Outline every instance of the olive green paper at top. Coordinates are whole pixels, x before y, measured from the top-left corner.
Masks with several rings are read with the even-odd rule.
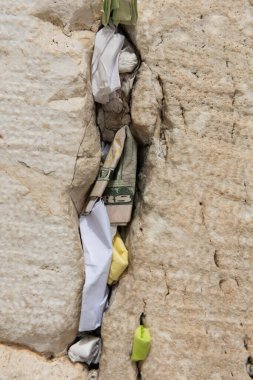
[[[101,3],[102,20],[102,24],[105,26],[107,26],[109,22],[111,10],[111,0],[102,0]]]
[[[119,162],[104,192],[103,197],[111,224],[116,225],[126,225],[131,219],[132,210],[135,192],[137,163],[137,145],[131,133],[130,128],[126,125],[126,138],[124,148]]]
[[[138,19],[137,0],[104,0],[102,8],[103,13],[102,20],[103,25],[106,26],[109,22],[111,16],[112,21],[114,25],[122,24],[135,25]]]
[[[137,4],[137,0],[119,0],[119,7],[112,11],[112,20],[115,25],[122,24],[134,25],[137,23],[138,17]]]
[[[119,0],[102,0],[102,11],[103,13],[102,18],[102,22],[104,26],[108,25],[110,18],[111,12],[118,7],[119,7]]]

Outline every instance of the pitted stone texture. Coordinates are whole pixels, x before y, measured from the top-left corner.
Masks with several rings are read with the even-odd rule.
[[[138,74],[136,83],[132,93],[131,109],[132,123],[132,131],[138,142],[145,145],[151,143],[153,137],[155,133],[156,128],[159,128],[161,124],[161,112],[163,96],[162,89],[159,81],[159,77],[153,73],[145,63],[143,63]],[[140,94],[141,96],[141,102],[140,99]]]
[[[71,2],[67,0],[44,0],[42,3],[35,0],[11,0],[7,2],[1,0],[1,12],[4,14],[11,14],[15,16],[24,14],[28,14],[36,17],[48,23],[55,25],[64,30],[65,34],[75,30],[81,30],[86,29],[96,31],[100,23],[101,17],[101,0],[72,0]]]
[[[0,64],[1,68],[1,95],[0,110],[1,116],[0,161],[1,179],[0,212],[1,216],[0,257],[1,261],[0,278],[0,340],[13,342],[26,345],[38,351],[56,354],[64,350],[73,339],[78,325],[80,300],[83,278],[83,266],[82,251],[78,231],[77,213],[70,196],[80,211],[86,193],[96,176],[100,159],[99,135],[95,122],[94,107],[90,86],[90,62],[95,34],[89,31],[73,32],[71,37],[67,37],[59,27],[29,15],[31,2],[18,2],[11,1],[1,18]],[[73,4],[72,13],[76,10]]]
[[[0,356],[1,376],[1,380],[12,380],[16,379],[23,380],[45,380],[43,379],[52,380],[85,380],[87,373],[85,367],[80,364],[73,365],[66,357],[62,357],[51,360],[47,360],[42,356],[21,348],[9,347],[5,345],[0,345]]]
[[[216,380],[249,379],[245,367],[246,358],[253,353],[252,346],[253,228],[253,200],[252,113],[251,80],[253,67],[252,54],[252,26],[253,8],[248,1],[162,1],[143,1],[139,2],[139,19],[137,27],[127,29],[140,50],[143,60],[154,75],[158,77],[164,98],[162,102],[160,130],[158,124],[152,144],[143,160],[144,166],[139,179],[140,192],[138,205],[128,238],[128,247],[130,251],[130,266],[128,272],[120,282],[109,310],[105,315],[103,327],[104,347],[101,366],[102,378],[112,380],[121,378],[136,379],[135,367],[130,360],[132,338],[141,313],[144,309],[153,338],[152,349],[141,369],[143,380],[158,380],[162,379],[185,380],[209,379]],[[134,98],[142,109],[143,91],[138,92],[138,78]]]

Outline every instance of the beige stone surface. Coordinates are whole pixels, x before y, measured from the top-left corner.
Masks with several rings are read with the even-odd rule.
[[[143,63],[139,70],[136,83],[132,93],[131,109],[132,123],[132,131],[137,141],[141,144],[150,144],[154,135],[156,128],[160,126],[161,120],[161,112],[163,95],[160,83],[160,78],[158,74],[152,72],[145,62]],[[141,99],[139,98],[141,93]]]
[[[87,370],[80,364],[73,365],[66,357],[62,357],[50,360],[45,359],[44,357],[22,348],[10,347],[0,344],[0,361],[1,371],[0,376],[1,380],[13,380],[17,379],[22,380],[86,380]]]
[[[72,0],[71,2],[67,0],[45,0],[41,2],[34,0],[11,0],[7,2],[3,0],[1,0],[1,11],[3,15],[10,14],[14,16],[29,15],[36,17],[47,23],[51,23],[68,33],[74,30],[90,29],[96,31],[99,24],[100,24],[101,8],[100,0]]]
[[[130,361],[132,338],[142,310],[154,339],[150,355],[141,368],[142,380],[200,380],[248,380],[244,362],[253,351],[252,318],[252,252],[253,186],[252,130],[253,12],[251,1],[241,0],[190,0],[186,2],[175,0],[139,0],[139,19],[137,27],[126,28],[142,57],[142,64],[133,92],[131,108],[134,131],[140,142],[151,144],[141,156],[143,163],[138,182],[137,206],[127,241],[130,254],[130,265],[114,292],[110,308],[105,315],[103,329],[104,344],[100,375],[101,380],[136,380],[136,367]],[[89,66],[94,37],[99,21],[99,2],[79,0],[1,1],[0,83],[1,143],[0,160],[1,177],[0,200],[1,229],[0,246],[0,340],[24,344],[40,352],[56,354],[64,350],[74,337],[78,322],[80,297],[83,280],[82,267],[82,252],[78,235],[76,207],[80,211],[84,197],[95,177],[99,161],[99,140],[94,118],[94,108],[90,90]],[[70,364],[65,357],[49,361],[37,354],[5,345],[0,347],[0,379],[83,379],[82,366]]]
[[[75,31],[68,36],[62,32],[63,25],[78,11],[92,2],[75,1],[70,3],[65,1],[48,1],[43,3],[35,1],[2,1],[0,55],[1,78],[0,85],[0,112],[1,116],[0,163],[1,186],[0,191],[0,258],[1,262],[0,275],[0,340],[26,345],[38,351],[56,354],[63,351],[74,338],[78,323],[81,291],[83,282],[83,258],[78,229],[76,208],[80,210],[85,194],[96,177],[100,156],[99,134],[95,122],[94,107],[90,84],[90,62],[94,41],[95,33],[88,31]],[[64,21],[62,25],[34,14],[41,8],[49,14],[56,12]]]
[[[218,0],[188,1],[139,1],[139,21],[136,28],[130,27],[128,31],[139,49],[144,63],[159,82],[163,95],[160,119],[154,131],[155,136],[143,160],[144,168],[139,177],[138,204],[128,238],[128,246],[130,250],[130,266],[115,292],[111,307],[105,316],[103,328],[104,346],[101,369],[102,379],[136,379],[135,367],[129,360],[133,334],[142,311],[146,311],[148,324],[154,337],[150,354],[141,369],[143,380],[174,379],[179,380],[245,380],[249,379],[245,369],[245,361],[252,352],[253,224],[253,190],[252,181],[253,167],[252,144],[253,131],[252,96],[252,70],[253,8],[249,1],[236,0],[223,2]],[[132,111],[139,110],[138,120],[145,120],[149,114],[145,93],[153,90],[149,74],[146,84],[140,73],[133,94]]]

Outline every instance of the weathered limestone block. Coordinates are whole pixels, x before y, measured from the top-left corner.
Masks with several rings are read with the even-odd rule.
[[[86,378],[86,369],[80,364],[71,364],[67,358],[59,358],[51,360],[47,360],[42,356],[21,348],[17,348],[12,346],[10,347],[4,345],[0,345],[0,356],[1,376],[1,380],[15,380],[13,379],[26,380],[81,380]]]
[[[37,17],[45,22],[55,25],[64,30],[67,34],[74,30],[79,30],[88,29],[96,31],[101,19],[101,4],[100,0],[72,0],[71,2],[67,0],[44,0],[42,3],[35,0],[11,0],[7,2],[1,0],[1,12],[4,14],[10,14],[15,15],[28,14]]]
[[[132,131],[138,142],[142,144],[146,144],[150,143],[155,133],[155,129],[159,127],[161,123],[160,116],[162,105],[163,93],[159,81],[158,76],[153,73],[147,65],[148,64],[143,63],[138,74],[136,83],[132,93],[131,109],[132,123]]]
[[[0,340],[13,342],[26,345],[38,351],[56,354],[62,352],[75,336],[78,323],[81,291],[83,282],[83,256],[79,237],[76,208],[80,211],[84,197],[96,176],[100,159],[99,135],[95,122],[94,106],[90,86],[90,62],[95,33],[88,31],[73,32],[71,37],[66,36],[60,27],[32,15],[32,9],[40,6],[34,1],[11,1],[7,3],[2,1],[4,15],[1,15],[0,65],[1,69],[0,95],[1,131],[0,169],[1,173],[0,206],[0,257],[1,261],[0,276]],[[67,2],[57,2],[58,13],[74,14],[81,2],[73,2],[65,9]],[[47,3],[49,11],[55,7],[55,1],[48,1],[42,5],[45,9]]]
[[[128,238],[128,247],[130,251],[130,266],[116,290],[111,307],[105,316],[103,325],[104,347],[101,369],[103,379],[136,379],[136,370],[129,357],[133,334],[142,311],[146,312],[148,324],[154,337],[150,355],[141,368],[143,380],[171,379],[176,380],[206,380],[249,379],[245,367],[246,358],[253,353],[252,346],[253,230],[253,214],[252,99],[252,85],[251,80],[253,68],[252,51],[253,28],[252,24],[253,8],[248,1],[176,1],[143,1],[139,4],[139,19],[137,27],[127,29],[139,49],[143,60],[153,74],[158,77],[164,97],[161,112],[161,123],[144,160],[144,167],[139,179],[140,197]],[[137,81],[131,107],[138,107],[140,120],[148,114],[143,86],[144,80],[140,77],[139,91]],[[151,92],[151,86],[145,90]]]

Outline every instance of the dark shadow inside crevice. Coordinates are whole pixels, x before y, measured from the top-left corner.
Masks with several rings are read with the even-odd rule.
[[[252,356],[249,356],[246,361],[245,366],[246,364],[246,370],[249,376],[249,377],[253,379],[253,360]]]

